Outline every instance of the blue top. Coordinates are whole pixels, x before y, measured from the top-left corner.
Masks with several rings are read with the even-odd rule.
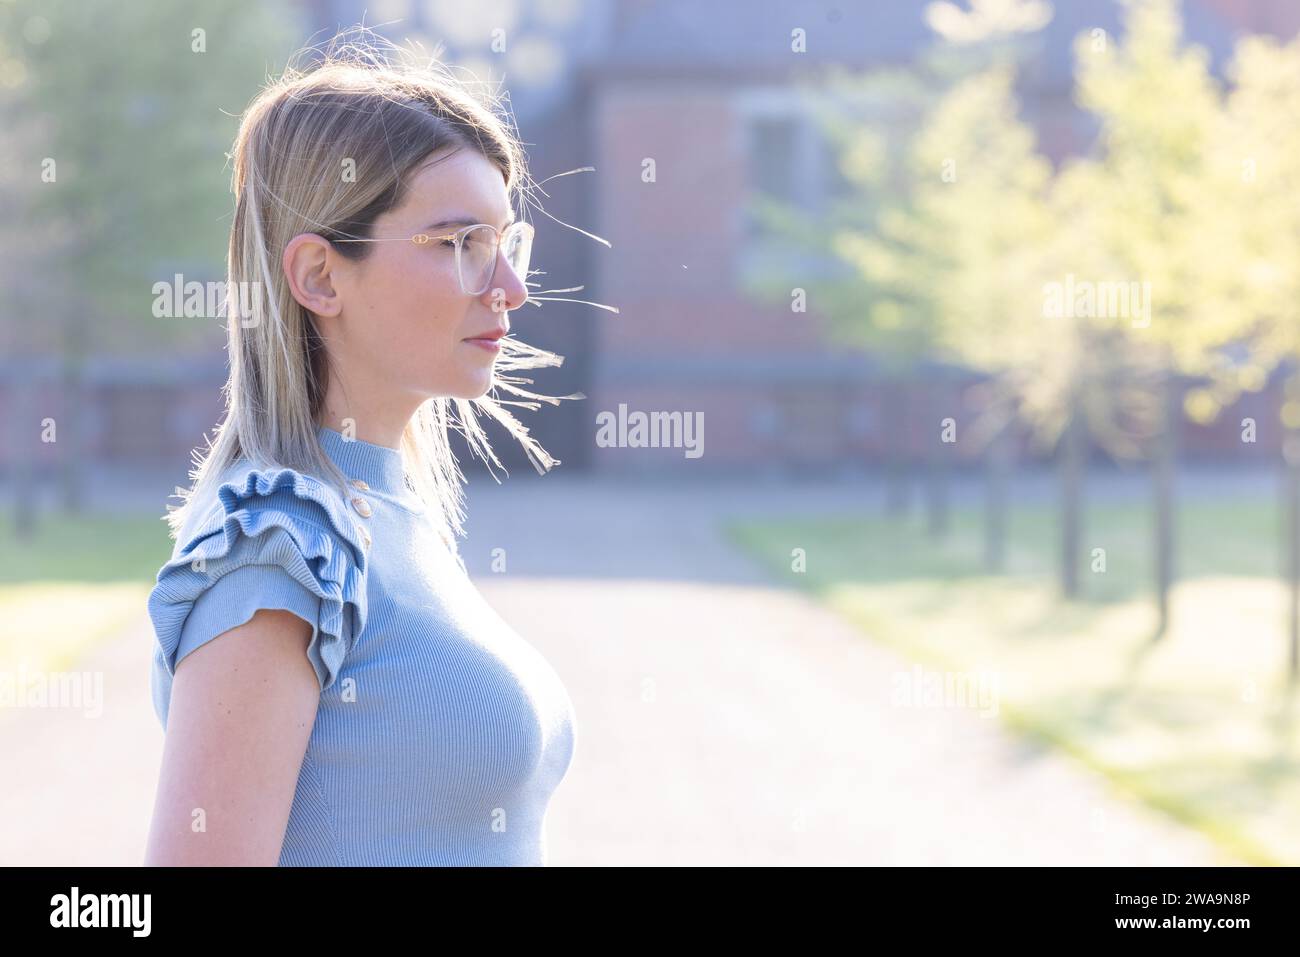
[[[576,745],[572,703],[557,673],[486,602],[406,481],[401,451],[355,440],[323,426],[318,433],[323,448],[358,490],[349,502],[327,481],[289,468],[258,468],[241,459],[223,474],[214,502],[197,504],[148,600],[156,634],[151,682],[154,708],[165,730],[175,665],[191,650],[249,620],[259,608],[287,609],[313,625],[307,654],[318,675],[322,695],[291,808],[278,865],[545,865],[545,816],[550,798],[569,768]]]

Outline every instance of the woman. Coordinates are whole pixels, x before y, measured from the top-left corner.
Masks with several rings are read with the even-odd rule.
[[[457,83],[444,67],[386,62],[349,47],[304,72],[294,68],[258,95],[243,117],[233,151],[235,208],[229,251],[230,300],[227,414],[169,520],[176,547],[148,601],[157,636],[153,666],[153,704],[167,734],[146,865],[544,865],[545,812],[576,747],[571,701],[556,673],[485,602],[468,578],[454,546],[461,527],[464,481],[447,440],[450,427],[464,432],[476,453],[497,463],[476,420],[476,408],[499,420],[522,442],[540,471],[556,464],[491,393],[498,387],[529,399],[558,400],[525,391],[504,370],[558,364],[560,358],[507,338],[510,312],[524,304],[532,229],[512,215],[527,180],[522,151],[493,105]]]

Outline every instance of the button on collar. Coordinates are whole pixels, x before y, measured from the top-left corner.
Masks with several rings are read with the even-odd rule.
[[[405,469],[404,455],[401,449],[378,445],[347,435],[323,425],[318,427],[318,438],[322,450],[342,472],[345,487],[362,491],[373,491],[381,495],[402,494]]]

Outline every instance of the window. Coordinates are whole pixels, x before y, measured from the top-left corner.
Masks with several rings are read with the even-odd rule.
[[[740,143],[746,174],[746,192],[742,207],[737,210],[735,274],[741,286],[773,279],[783,282],[790,276],[806,281],[839,274],[840,267],[823,254],[792,248],[790,238],[767,228],[752,207],[762,198],[789,204],[814,217],[823,216],[848,186],[839,172],[835,150],[820,128],[814,110],[802,92],[789,88],[751,88],[737,94],[736,108],[739,115]]]
[[[749,144],[749,182],[752,189],[788,202],[799,202],[798,158],[801,134],[800,123],[793,117],[762,117],[752,121]]]

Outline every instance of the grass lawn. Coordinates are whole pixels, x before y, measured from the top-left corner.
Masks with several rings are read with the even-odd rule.
[[[982,568],[982,513],[975,508],[954,510],[947,540],[928,539],[920,520],[861,515],[802,521],[737,523],[727,529],[733,540],[763,560],[783,583],[811,590],[818,598],[860,626],[866,637],[891,645],[911,660],[942,672],[981,675],[996,691],[997,712],[1011,726],[1065,749],[1127,790],[1208,834],[1244,859],[1261,864],[1300,865],[1300,778],[1292,717],[1296,697],[1287,686],[1286,592],[1279,577],[1281,545],[1277,504],[1270,498],[1252,501],[1181,501],[1171,631],[1154,641],[1152,518],[1146,503],[1088,505],[1081,572],[1084,598],[1070,603],[1059,599],[1056,582],[1056,513],[1051,506],[1016,508],[1010,519],[1006,574],[991,577]],[[804,549],[806,571],[792,571],[792,549]],[[1105,549],[1105,570],[1090,568],[1094,548]]]
[[[5,623],[0,632],[0,668],[15,671],[22,665],[30,671],[68,670],[96,642],[111,635],[146,613],[146,602],[159,568],[170,555],[171,545],[164,522],[154,517],[95,517],[41,516],[34,541],[22,542],[15,539],[11,515],[0,516],[0,619]]]

